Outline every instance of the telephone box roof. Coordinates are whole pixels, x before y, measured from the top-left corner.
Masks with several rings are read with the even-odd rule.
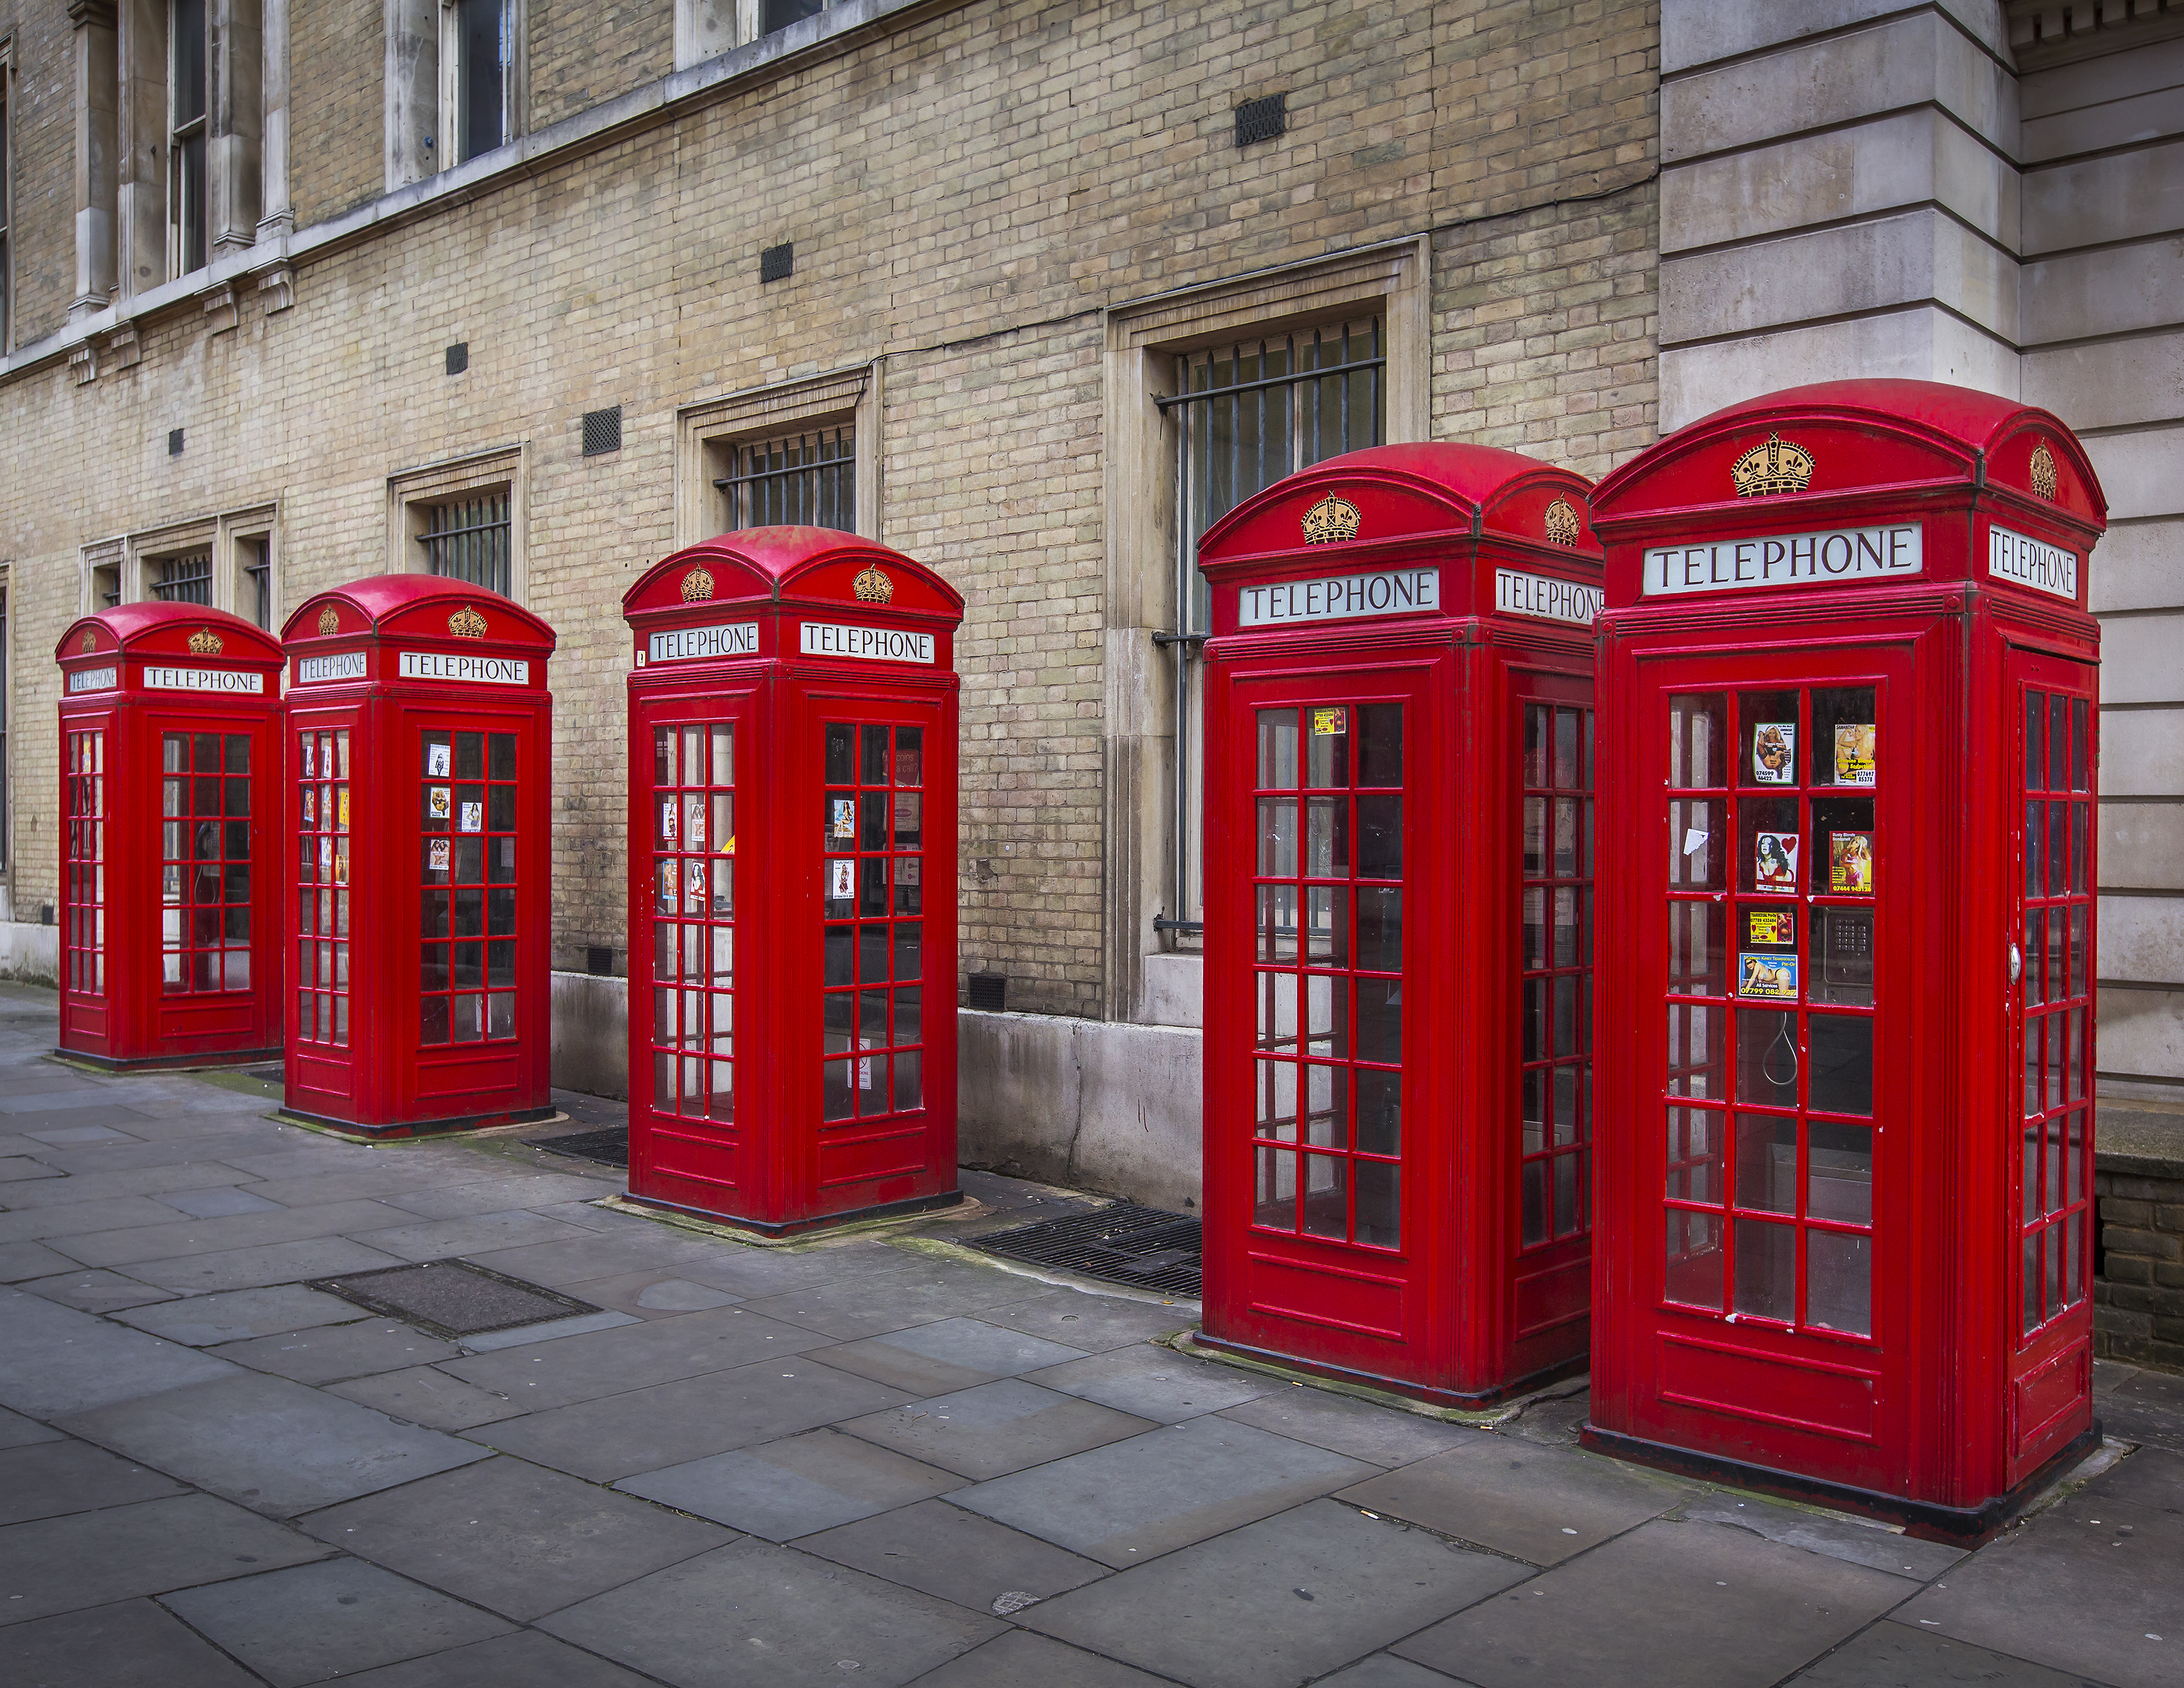
[[[965,600],[937,571],[900,552],[844,531],[811,526],[775,526],[738,530],[679,550],[651,566],[623,595],[624,616],[634,620],[660,613],[701,611],[710,605],[762,602],[822,605],[837,610],[902,614],[961,622]],[[869,578],[867,570],[878,570],[878,581]]]
[[[1199,543],[1201,562],[1301,549],[1303,518],[1321,499],[1369,492],[1372,506],[1358,524],[1353,543],[1431,537],[1501,537],[1536,545],[1549,542],[1541,525],[1543,512],[1559,494],[1577,525],[1573,538],[1554,539],[1557,549],[1570,549],[1596,563],[1600,554],[1585,510],[1592,483],[1578,473],[1503,448],[1459,442],[1435,442],[1378,446],[1326,459],[1273,484],[1232,510],[1212,526]]]
[[[496,592],[446,578],[413,574],[368,576],[311,596],[285,621],[281,636],[283,644],[307,643],[320,639],[348,639],[365,633],[434,641],[459,638],[489,645],[517,646],[550,654],[558,642],[554,632],[535,615]],[[483,632],[459,633],[448,623],[466,610],[485,621]],[[321,618],[331,609],[334,624],[327,628]]]
[[[96,654],[110,655],[118,650],[129,654],[202,659],[214,653],[191,649],[189,640],[208,631],[218,636],[221,648],[216,654],[225,661],[263,662],[277,667],[284,659],[278,642],[269,633],[238,616],[207,606],[152,601],[120,604],[72,621],[54,649],[57,661]]]

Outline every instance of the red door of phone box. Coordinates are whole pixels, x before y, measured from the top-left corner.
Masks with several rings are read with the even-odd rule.
[[[2090,1388],[2097,623],[2085,612],[2085,563],[2105,522],[2103,494],[2077,440],[2048,413],[1953,386],[1882,379],[1795,388],[1726,409],[1671,436],[1601,483],[1592,507],[1607,554],[1607,609],[1602,621],[1602,837],[1617,842],[1600,903],[1601,1165],[1590,1442],[1607,1451],[1867,1511],[1940,1538],[1976,1539],[2094,1435]]]
[[[905,555],[833,529],[781,526],[742,530],[681,551],[653,566],[623,598],[635,659],[630,676],[630,1194],[770,1234],[957,1203],[956,984],[957,677],[951,660],[963,600],[938,574]]]
[[[285,876],[295,945],[284,1105],[289,1112],[359,1134],[382,1138],[511,1123],[549,1116],[551,718],[546,668],[556,637],[539,618],[498,594],[446,578],[387,574],[315,595],[287,621],[282,638],[290,659],[284,822],[296,840]]]
[[[1593,616],[1600,604],[1600,556],[1585,518],[1588,481],[1508,451],[1448,443],[1377,448],[1324,460],[1249,499],[1208,531],[1199,554],[1212,590],[1206,717],[1205,1342],[1454,1406],[1479,1405],[1583,1367],[1587,1339]]]
[[[55,650],[65,677],[58,709],[62,776],[60,1054],[111,1070],[233,1064],[272,1059],[281,1045],[278,868],[273,855],[279,772],[280,647],[269,635],[238,617],[206,607],[153,602],[122,604],[73,623]]]

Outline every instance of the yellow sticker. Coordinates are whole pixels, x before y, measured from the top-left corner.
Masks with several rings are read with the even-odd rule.
[[[1311,732],[1313,736],[1346,736],[1347,730],[1346,710],[1343,706],[1315,708],[1312,711]]]
[[[1786,911],[1752,911],[1748,914],[1750,943],[1759,944],[1782,944],[1794,941],[1793,916]]]

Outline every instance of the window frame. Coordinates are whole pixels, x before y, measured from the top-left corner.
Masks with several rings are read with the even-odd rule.
[[[107,538],[79,549],[79,615],[93,614],[109,607],[103,596],[104,576],[110,582],[116,604],[159,601],[153,576],[159,563],[198,551],[210,554],[208,607],[254,619],[241,586],[242,561],[256,540],[268,543],[272,622],[267,630],[277,637],[279,626],[279,506],[266,503]]]
[[[192,118],[180,118],[181,31],[177,11],[182,0],[165,0],[164,90],[161,139],[163,188],[165,215],[166,280],[176,280],[209,267],[213,224],[210,210],[213,92],[212,37],[216,14],[213,0],[198,0],[203,34],[201,44],[203,78],[201,109]],[[187,148],[192,140],[199,146],[193,216],[187,203]],[[189,262],[191,235],[195,234],[198,262]]]
[[[0,36],[0,357],[8,354],[14,348],[13,306],[14,303],[12,186],[15,154],[13,131],[14,106],[14,47],[13,36]]]
[[[880,367],[877,363],[730,394],[683,407],[677,414],[674,534],[677,549],[728,532],[729,499],[714,482],[733,473],[733,454],[741,447],[783,436],[841,426],[853,431],[854,532],[877,543],[882,539],[880,424],[882,410]]]
[[[530,586],[527,565],[527,454],[521,445],[502,447],[398,472],[387,479],[387,574],[432,574],[429,547],[424,543],[436,509],[498,493],[508,497],[510,588],[506,595],[516,604],[527,605]]]
[[[499,0],[504,56],[500,67],[501,105],[499,139],[491,147],[469,152],[464,149],[465,83],[465,64],[462,44],[462,0],[438,0],[437,170],[451,170],[512,142],[526,132],[527,109],[528,20],[526,0]]]

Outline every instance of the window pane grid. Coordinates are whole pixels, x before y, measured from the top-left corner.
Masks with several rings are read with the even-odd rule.
[[[161,863],[162,992],[171,994],[249,989],[252,984],[251,739],[248,734],[167,733],[162,736],[162,854]]]
[[[2025,787],[2021,853],[2023,926],[2020,976],[2023,1100],[2014,1178],[2019,1229],[2019,1303],[2021,1335],[2027,1339],[2087,1298],[2092,1236],[2093,900],[2097,885],[2090,778],[2098,719],[2088,698],[2027,688],[2022,694],[2021,754]]]
[[[828,1123],[868,1119],[920,1110],[923,1104],[925,976],[923,944],[922,727],[831,721],[822,727],[825,787],[822,816],[822,1118]]]
[[[515,1002],[517,932],[517,747],[515,733],[421,730],[419,802],[421,826],[419,1042],[426,1045],[510,1040],[517,1035]]]
[[[685,722],[655,726],[654,733],[653,860],[653,1005],[650,1031],[654,1107],[656,1112],[724,1123],[734,1121],[735,731],[733,722]]]
[[[838,426],[738,444],[733,453],[733,472],[713,483],[727,498],[726,532],[772,524],[812,525],[854,532],[855,519],[855,430],[851,426]]]
[[[105,792],[104,737],[103,730],[86,730],[65,734],[65,790],[69,827],[64,902],[64,976],[67,989],[86,996],[104,994]]]
[[[1255,816],[1253,1225],[1374,1249],[1400,1248],[1404,952],[1403,705],[1344,704],[1265,709],[1257,711]]]
[[[347,729],[299,732],[297,739],[297,944],[295,1035],[304,1041],[344,1048],[350,1041],[350,735]]]
[[[1669,831],[1664,1299],[1682,1306],[1836,1335],[1870,1339],[1876,1119],[1873,1103],[1874,935],[1877,878],[1874,688],[1809,688],[1674,695],[1669,699]]]
[[[426,551],[428,571],[434,576],[459,580],[506,596],[512,593],[510,498],[504,491],[430,507],[427,529],[420,538]]]
[[[1592,710],[1528,702],[1523,713],[1520,922],[1523,944],[1519,991],[1522,1246],[1534,1246],[1584,1232],[1588,1224],[1591,1061],[1590,1054],[1593,879]]]

